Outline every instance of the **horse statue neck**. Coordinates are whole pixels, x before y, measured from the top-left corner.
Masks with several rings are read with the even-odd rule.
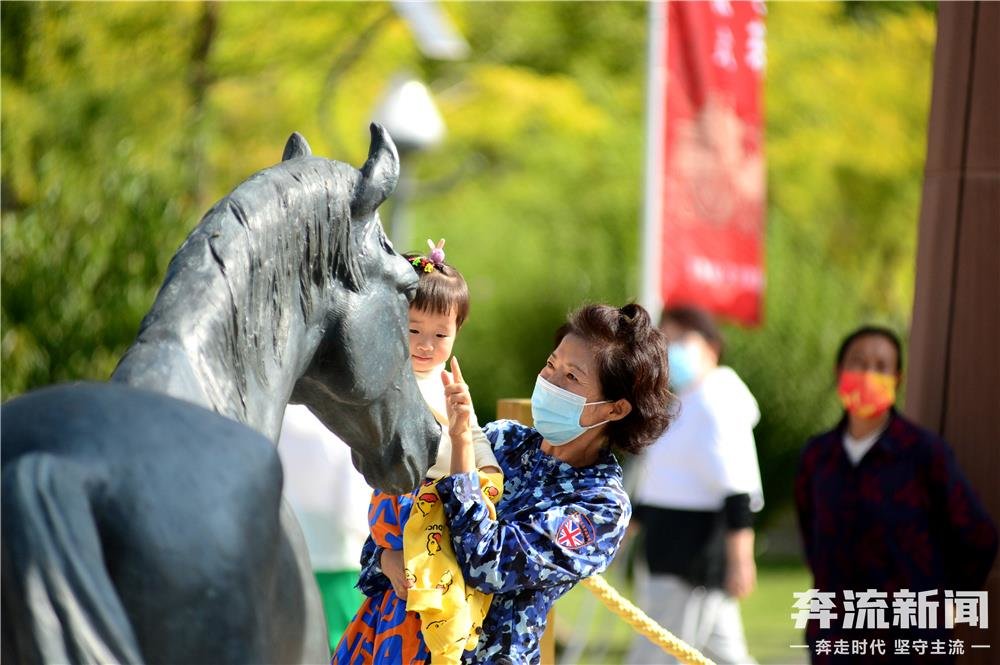
[[[323,278],[321,265],[337,254],[337,230],[330,225],[350,224],[349,204],[342,195],[353,187],[352,174],[339,163],[314,158],[282,164],[254,175],[212,208],[171,261],[166,279],[135,340],[112,375],[113,380],[191,401],[244,423],[276,442],[284,410],[297,380],[305,371],[322,337],[324,307],[336,295],[337,281]]]

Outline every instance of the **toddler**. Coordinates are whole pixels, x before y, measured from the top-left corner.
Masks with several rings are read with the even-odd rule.
[[[394,665],[427,662],[458,663],[463,650],[474,648],[492,596],[466,586],[452,550],[444,514],[433,483],[449,474],[452,454],[443,381],[461,380],[461,374],[453,376],[445,370],[457,335],[469,312],[468,286],[459,271],[444,261],[443,239],[436,245],[429,241],[429,255],[405,255],[421,278],[409,314],[409,340],[411,360],[418,385],[433,415],[443,427],[436,461],[426,474],[427,481],[411,495],[391,496],[375,490],[369,508],[370,538],[365,548],[367,554],[377,547],[381,567],[394,589],[366,599],[333,654],[333,663]],[[494,504],[502,493],[502,476],[491,445],[473,416],[470,423],[476,464],[481,474],[484,495]]]

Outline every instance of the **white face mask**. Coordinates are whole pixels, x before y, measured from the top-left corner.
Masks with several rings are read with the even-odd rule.
[[[608,403],[613,400],[606,400],[586,403],[586,398],[552,384],[539,375],[531,399],[531,406],[535,429],[550,443],[557,446],[569,443],[590,429],[606,424],[608,420],[589,426],[580,426],[580,419],[585,406],[590,405]]]

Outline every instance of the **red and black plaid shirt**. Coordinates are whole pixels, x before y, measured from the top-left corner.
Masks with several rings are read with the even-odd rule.
[[[907,421],[893,410],[886,430],[855,467],[843,449],[845,418],[836,428],[809,441],[802,452],[794,491],[805,552],[817,590],[836,592],[839,619],[827,630],[820,630],[817,621],[810,621],[806,633],[813,648],[817,639],[883,638],[891,646],[894,639],[937,639],[951,631],[902,630],[892,627],[892,594],[904,588],[915,592],[935,589],[942,608],[944,591],[976,591],[983,585],[997,551],[997,529],[959,467],[950,446],[938,436]],[[842,628],[844,590],[863,591],[870,589],[889,592],[889,629],[869,631]],[[825,662],[829,659],[812,654],[814,662]],[[891,662],[903,660],[889,655]],[[856,656],[847,659],[858,663]]]

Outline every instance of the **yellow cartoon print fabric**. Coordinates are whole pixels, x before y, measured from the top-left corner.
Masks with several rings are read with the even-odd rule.
[[[466,585],[453,550],[442,504],[436,490],[437,481],[427,481],[415,494],[413,506],[403,531],[403,550],[408,586],[406,610],[419,612],[423,636],[433,663],[459,663],[463,650],[475,649],[483,623],[493,597]],[[501,473],[480,473],[480,485],[492,519],[496,516],[495,505],[502,495],[503,477]]]

